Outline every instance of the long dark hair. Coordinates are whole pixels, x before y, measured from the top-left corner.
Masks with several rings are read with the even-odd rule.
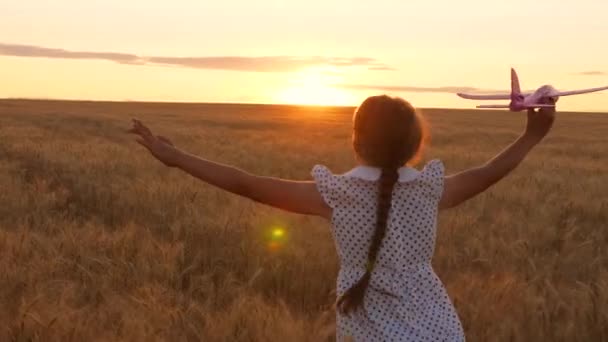
[[[378,197],[375,229],[369,249],[365,273],[360,280],[339,297],[336,304],[339,311],[346,314],[361,307],[364,299],[382,242],[386,233],[389,213],[391,206],[393,189],[399,177],[398,169],[406,164],[416,162],[426,139],[426,124],[411,104],[402,99],[383,95],[369,97],[356,109],[354,117],[353,146],[359,159],[366,165],[380,168],[382,172],[378,184]]]

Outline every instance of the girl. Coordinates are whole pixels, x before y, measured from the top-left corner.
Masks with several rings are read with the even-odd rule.
[[[464,341],[464,333],[455,309],[442,283],[432,269],[431,262],[435,242],[437,210],[454,207],[482,192],[511,172],[549,131],[554,121],[555,108],[544,108],[538,111],[529,110],[526,129],[516,141],[484,165],[445,177],[442,161],[432,160],[420,171],[410,166],[418,159],[426,136],[425,124],[422,118],[410,104],[402,99],[385,96],[373,96],[365,100],[354,113],[353,147],[359,164],[346,174],[336,175],[323,166],[317,165],[312,170],[313,181],[294,181],[253,175],[241,170],[197,157],[175,147],[168,139],[155,135],[140,121],[134,120],[130,132],[138,135],[137,142],[149,150],[151,154],[167,166],[178,168],[214,186],[268,205],[296,213],[321,216],[331,221],[340,264],[337,286],[337,339],[350,337],[357,341]]]

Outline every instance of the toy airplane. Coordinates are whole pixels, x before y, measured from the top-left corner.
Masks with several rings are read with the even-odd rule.
[[[509,108],[510,111],[516,112],[526,110],[531,108],[554,107],[560,96],[565,96],[582,94],[606,90],[608,90],[608,86],[588,89],[561,92],[550,85],[546,85],[542,86],[533,92],[522,93],[520,89],[519,80],[516,72],[512,67],[511,72],[511,94],[477,95],[473,94],[457,93],[461,98],[475,100],[511,100],[509,104],[499,105],[480,105],[476,108]]]

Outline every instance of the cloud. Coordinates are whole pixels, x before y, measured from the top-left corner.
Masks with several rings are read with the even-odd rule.
[[[0,43],[0,55],[20,57],[41,57],[50,58],[73,59],[95,59],[106,60],[121,63],[135,63],[139,60],[138,56],[130,54],[110,52],[87,52],[71,51],[60,49],[26,45],[4,44]]]
[[[369,66],[377,66],[379,63],[372,59],[347,58],[313,57],[278,56],[256,57],[246,57],[225,56],[221,57],[150,57],[145,59],[148,63],[174,66],[178,66],[201,69],[215,69],[245,71],[274,72],[286,72],[300,70],[308,67],[323,66],[346,67]]]
[[[236,56],[195,57],[157,56],[150,57],[118,52],[103,52],[77,51],[28,45],[8,44],[0,43],[0,55],[18,57],[69,59],[88,59],[109,61],[121,64],[152,65],[159,65],[200,69],[214,69],[240,71],[265,72],[286,72],[295,71],[311,67],[325,66],[342,67],[366,67],[371,70],[393,70],[393,69],[373,58],[365,57],[351,57],[293,56],[268,56],[258,57]]]
[[[608,75],[608,73],[601,71],[586,71],[582,72],[579,72],[578,75],[593,76],[595,76]]]
[[[369,70],[380,71],[393,71],[397,70],[397,69],[387,66],[381,65],[379,66],[372,66],[368,68]]]
[[[509,91],[501,90],[481,89],[472,87],[462,86],[425,87],[409,86],[374,85],[365,84],[338,84],[333,85],[344,89],[357,90],[374,90],[392,92],[405,92],[428,93],[456,93],[460,92],[469,93],[509,93]]]

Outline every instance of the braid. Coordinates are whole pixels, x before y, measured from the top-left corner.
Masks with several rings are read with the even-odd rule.
[[[381,95],[367,98],[357,109],[355,113],[353,127],[353,146],[358,157],[368,165],[381,168],[382,172],[378,185],[378,195],[375,228],[369,248],[365,274],[337,300],[336,305],[339,312],[347,314],[361,307],[385,236],[387,229],[389,212],[392,204],[392,193],[399,176],[398,171],[400,167],[407,163],[415,163],[424,144],[426,136],[426,128],[425,123],[411,104],[403,99]]]
[[[337,301],[337,307],[343,313],[348,313],[354,309],[358,309],[363,303],[365,293],[368,287],[381,245],[386,233],[387,227],[388,216],[392,200],[392,192],[399,175],[397,168],[383,168],[379,183],[379,190],[377,212],[376,226],[369,249],[366,268],[366,272],[360,280],[343,294]]]

